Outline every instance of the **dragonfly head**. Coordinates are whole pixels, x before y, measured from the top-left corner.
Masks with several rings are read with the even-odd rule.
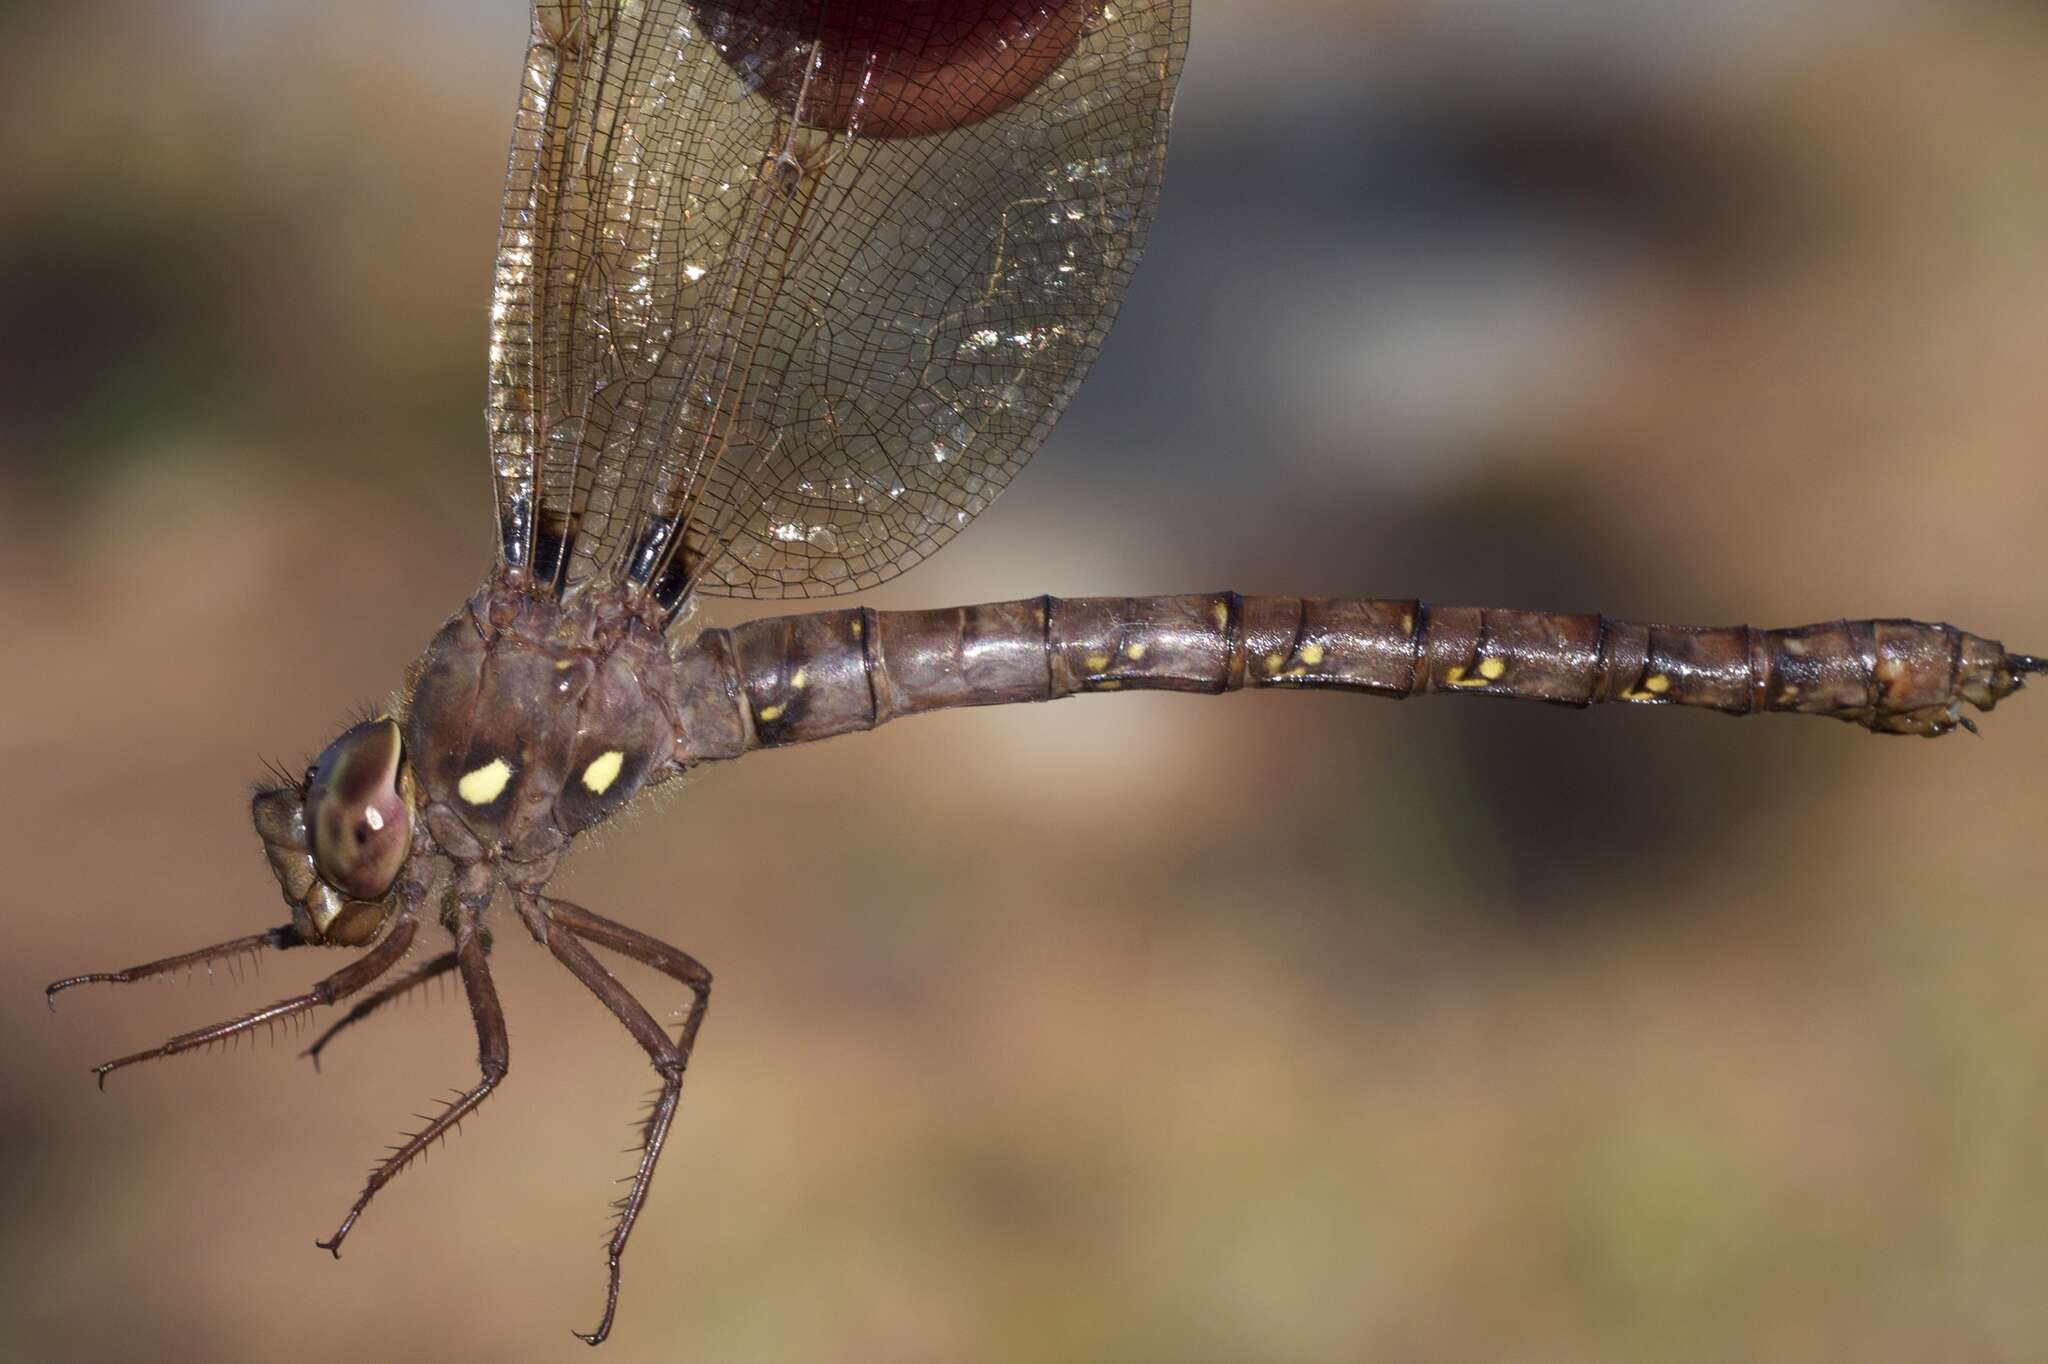
[[[391,912],[391,889],[412,849],[412,780],[399,724],[387,715],[352,726],[320,753],[299,784],[258,791],[252,803],[253,819],[298,930],[311,943],[357,946],[374,939]]]

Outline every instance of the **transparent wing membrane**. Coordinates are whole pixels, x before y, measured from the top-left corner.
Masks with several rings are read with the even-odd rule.
[[[1128,286],[1157,199],[1172,92],[1186,37],[1185,1],[1004,3],[764,0],[741,4],[586,0],[537,6],[514,139],[493,308],[489,417],[503,561],[561,587],[608,574],[672,603],[688,591],[761,598],[835,595],[878,584],[929,555],[984,509],[1036,449],[1082,379]]]

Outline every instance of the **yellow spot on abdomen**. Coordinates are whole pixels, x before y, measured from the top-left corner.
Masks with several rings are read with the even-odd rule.
[[[1478,667],[1479,675],[1488,682],[1500,680],[1508,669],[1504,660],[1497,658],[1488,658],[1481,661]]]
[[[1119,679],[1105,679],[1093,684],[1094,690],[1111,691],[1121,689],[1123,684]]]
[[[467,803],[478,806],[488,805],[502,794],[511,777],[511,766],[502,758],[495,758],[461,777],[458,783],[458,795]]]
[[[778,703],[763,708],[757,712],[757,718],[760,722],[771,723],[780,718],[784,712],[784,706]]]
[[[1110,662],[1110,656],[1103,652],[1092,652],[1085,657],[1085,666],[1092,672],[1098,672],[1107,668]]]
[[[587,766],[582,775],[581,781],[585,788],[594,794],[603,794],[617,779],[622,769],[624,754],[619,750],[610,750],[600,755]]]
[[[1264,670],[1269,674],[1278,673],[1285,660],[1281,654],[1275,652],[1266,654],[1263,660]]]
[[[1480,687],[1486,685],[1487,679],[1483,676],[1468,676],[1466,667],[1460,665],[1449,667],[1444,676],[1444,683],[1448,686],[1464,688]]]
[[[1127,658],[1134,661],[1141,660],[1147,652],[1147,645],[1142,642],[1133,642],[1125,647],[1124,652]]]
[[[1318,666],[1324,661],[1325,651],[1323,644],[1316,642],[1305,644],[1298,655],[1302,663],[1310,667]]]
[[[808,683],[807,668],[800,666],[790,681],[793,689],[801,691],[805,689]]]
[[[1212,604],[1212,614],[1219,630],[1227,630],[1229,623],[1229,606],[1227,602],[1220,600]]]
[[[1662,672],[1646,677],[1639,688],[1631,688],[1621,694],[1621,699],[1631,701],[1642,701],[1660,698],[1668,693],[1672,684],[1670,677]]]

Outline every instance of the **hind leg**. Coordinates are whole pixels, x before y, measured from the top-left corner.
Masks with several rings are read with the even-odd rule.
[[[622,1254],[644,1203],[679,1099],[684,1071],[709,1001],[711,973],[691,956],[640,932],[569,903],[536,895],[521,895],[516,902],[523,921],[536,938],[609,1009],[647,1053],[662,1086],[643,1127],[639,1162],[628,1193],[617,1203],[618,1219],[608,1245],[608,1278],[606,1304],[599,1324],[590,1333],[577,1333],[587,1344],[600,1344],[609,1333],[617,1307]],[[583,939],[619,952],[667,974],[691,989],[692,1003],[679,1038],[672,1042],[659,1022],[590,952]]]

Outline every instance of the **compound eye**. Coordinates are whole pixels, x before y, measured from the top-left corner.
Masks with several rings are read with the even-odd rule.
[[[304,801],[305,821],[316,867],[325,883],[353,900],[378,901],[390,890],[410,851],[410,810],[399,787],[403,750],[400,727],[385,716],[355,726],[336,739],[309,768]]]

